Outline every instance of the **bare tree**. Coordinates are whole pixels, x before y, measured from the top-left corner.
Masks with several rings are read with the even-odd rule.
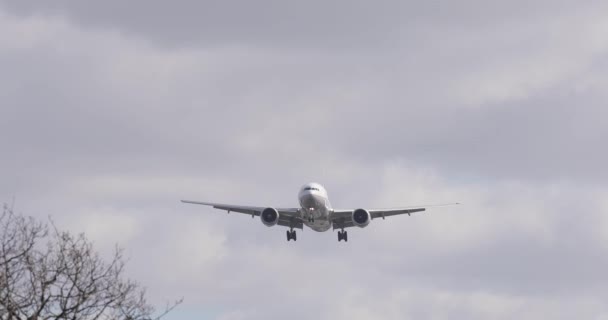
[[[36,320],[40,319],[101,320],[137,320],[160,319],[181,302],[181,300],[169,305],[157,315],[154,309],[146,300],[146,292],[138,283],[123,279],[125,264],[122,250],[118,248],[107,262],[100,257],[84,234],[75,235],[58,230],[53,223],[49,224],[41,222],[33,218],[15,214],[12,209],[4,205],[0,219],[0,320]]]

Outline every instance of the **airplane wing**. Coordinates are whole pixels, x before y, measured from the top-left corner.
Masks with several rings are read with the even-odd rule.
[[[237,212],[253,216],[251,217],[259,216],[264,209],[269,207],[264,207],[248,206],[225,204],[206,202],[183,200],[180,201],[184,203],[201,205],[210,206],[216,209],[224,210],[228,212]],[[299,215],[299,208],[275,208],[279,213],[279,220],[277,224],[282,226],[291,227],[299,229],[303,229],[303,223]]]
[[[406,214],[409,216],[413,213],[426,211],[424,210],[429,207],[445,206],[450,205],[455,205],[459,203],[452,203],[448,204],[433,205],[421,206],[417,206],[397,208],[377,209],[366,209],[370,214],[372,220],[378,218],[384,219],[390,216]],[[355,225],[352,219],[352,214],[355,209],[337,209],[333,210],[332,217],[333,230],[338,229],[347,228],[355,226]]]

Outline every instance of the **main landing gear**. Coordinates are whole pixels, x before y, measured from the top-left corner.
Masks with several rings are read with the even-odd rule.
[[[343,240],[346,242],[348,241],[348,238],[347,231],[341,230],[343,231],[338,231],[338,240],[339,242]]]
[[[294,241],[298,240],[297,239],[296,235],[296,231],[292,229],[293,230],[287,230],[286,233],[287,237],[287,241],[293,240]]]

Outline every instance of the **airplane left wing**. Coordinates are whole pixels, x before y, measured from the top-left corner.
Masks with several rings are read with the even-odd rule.
[[[451,203],[447,204],[424,206],[419,206],[398,208],[384,209],[370,209],[366,210],[369,214],[372,219],[380,218],[384,219],[386,217],[397,215],[407,214],[408,216],[413,213],[425,211],[427,207],[454,205],[459,203]],[[353,221],[352,216],[355,209],[346,209],[342,210],[334,210],[331,217],[333,224],[333,229],[339,229],[351,227],[355,226],[355,223]]]
[[[246,206],[216,203],[185,200],[180,201],[184,203],[201,205],[210,206],[216,209],[224,210],[228,212],[236,212],[254,216],[259,216],[264,209],[269,207]],[[299,209],[295,208],[275,208],[279,214],[279,218],[278,225],[296,228],[303,229],[303,223],[299,216]]]

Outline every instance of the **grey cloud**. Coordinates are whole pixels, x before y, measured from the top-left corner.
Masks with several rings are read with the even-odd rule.
[[[576,12],[569,16],[568,9],[577,8],[587,17],[589,6],[564,2],[546,8],[547,2],[505,2],[476,6],[474,1],[456,4],[385,3],[373,8],[363,4],[327,3],[330,8],[346,7],[354,13],[336,15],[316,1],[299,8],[280,3],[240,4],[239,16],[232,17],[233,4],[219,3],[216,12],[199,15],[201,3],[149,4],[156,14],[142,15],[132,8],[120,8],[111,2],[100,3],[3,1],[1,7],[10,9],[0,19],[33,19],[16,30],[42,38],[20,46],[0,45],[1,118],[0,197],[15,195],[22,211],[41,216],[52,214],[59,223],[81,231],[107,216],[100,243],[123,238],[132,258],[131,273],[147,285],[155,301],[185,295],[189,312],[175,314],[188,320],[210,309],[219,316],[232,311],[254,318],[282,317],[363,318],[371,311],[389,316],[488,318],[477,306],[486,304],[482,293],[501,302],[487,307],[505,318],[535,318],[556,308],[566,316],[585,311],[599,317],[604,311],[594,303],[606,297],[603,270],[606,266],[603,223],[606,153],[600,148],[606,135],[604,116],[605,47],[596,48]],[[336,242],[335,234],[300,233],[297,244],[284,242],[284,230],[266,228],[257,220],[177,203],[183,197],[261,205],[294,205],[296,188],[310,179],[326,184],[335,206],[401,205],[420,200],[466,202],[461,208],[380,222],[364,230],[353,229],[348,247]],[[264,292],[280,302],[276,308],[259,309]],[[496,79],[500,94],[474,89]],[[128,225],[133,227],[128,236],[115,234],[126,228],[112,228],[112,224]],[[546,57],[553,62],[528,72]],[[503,300],[521,307],[500,309]],[[0,32],[8,44],[17,36]],[[546,19],[565,23],[556,30]],[[500,187],[517,180],[522,187]],[[255,18],[269,22],[257,28]],[[408,171],[400,176],[390,166]],[[333,50],[337,44],[352,50]],[[572,42],[581,47],[568,52]]]
[[[347,122],[341,133],[342,137],[336,144],[348,147],[350,156],[358,158],[370,158],[377,161],[388,158],[400,158],[436,166],[459,175],[477,176],[484,179],[493,177],[523,179],[537,179],[557,181],[565,179],[585,179],[600,182],[606,179],[602,168],[608,154],[597,148],[608,135],[604,125],[605,110],[602,104],[603,95],[586,95],[566,93],[558,89],[545,96],[522,101],[518,101],[483,110],[451,109],[418,110],[409,109],[379,114],[369,112],[365,122]],[[380,120],[383,116],[390,120]]]
[[[448,172],[459,172],[480,177],[559,179],[603,179],[597,172],[607,156],[595,147],[606,135],[602,121],[602,92],[574,93],[569,83],[578,79],[567,78],[550,89],[537,92],[524,99],[496,103],[478,109],[460,107],[441,86],[448,87],[464,73],[453,65],[456,61],[443,59],[439,53],[427,54],[423,48],[372,56],[365,54],[306,55],[291,52],[269,51],[251,55],[213,56],[210,61],[228,66],[223,70],[195,67],[192,74],[171,83],[152,80],[150,86],[134,87],[132,93],[114,89],[101,68],[86,62],[49,54],[44,58],[19,54],[2,58],[13,77],[4,81],[20,87],[5,94],[6,101],[15,101],[4,118],[9,131],[19,134],[23,142],[13,151],[23,153],[22,158],[37,162],[53,151],[68,156],[56,161],[73,170],[81,166],[86,170],[98,168],[140,170],[143,162],[153,169],[178,160],[182,169],[185,161],[189,168],[233,166],[239,172],[257,171],[268,164],[281,163],[284,156],[301,161],[295,150],[307,150],[365,161],[380,161],[394,158],[429,164]],[[241,150],[234,146],[245,138],[255,138],[268,157],[246,154],[247,161],[238,160]],[[175,97],[166,97],[149,91],[165,86],[176,92]],[[112,160],[92,165],[88,162],[113,153]],[[299,148],[286,148],[282,136],[290,137]],[[131,76],[117,70],[109,75],[119,78]],[[25,120],[35,131],[16,127]],[[447,71],[454,73],[454,79],[444,79]],[[55,81],[59,74],[69,85]],[[456,55],[464,55],[468,50],[457,49]],[[230,142],[216,143],[218,137],[223,137]],[[601,65],[587,72],[601,72]],[[265,109],[273,116],[260,115]],[[571,116],[575,106],[578,111],[575,117]],[[451,50],[449,44],[440,50]]]
[[[97,26],[125,31],[169,44],[191,46],[209,46],[239,44],[255,46],[350,48],[355,47],[360,48],[381,45],[390,47],[397,40],[411,30],[415,32],[438,25],[479,28],[489,24],[524,17],[537,18],[547,13],[570,12],[573,2],[540,0],[531,1],[492,2],[469,0],[456,3],[449,1],[379,1],[371,8],[366,1],[309,1],[305,2],[268,0],[255,2],[243,1],[196,1],[186,0],[168,3],[164,1],[144,1],[89,3],[68,0],[47,2],[5,0],[3,5],[21,14],[57,14],[66,16],[80,24],[87,26]],[[576,8],[584,8],[593,2],[577,2]]]

